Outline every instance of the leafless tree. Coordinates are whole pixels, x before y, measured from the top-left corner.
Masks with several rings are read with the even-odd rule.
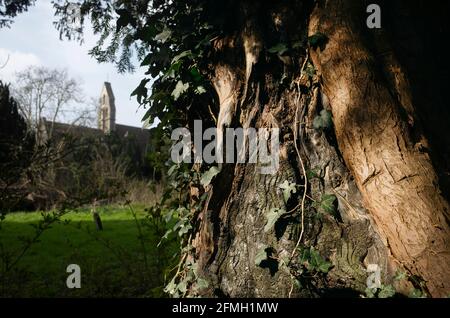
[[[49,138],[52,134],[55,121],[68,122],[72,124],[79,124],[84,122],[88,122],[95,112],[95,108],[91,103],[81,106],[85,99],[81,87],[80,81],[69,76],[67,70],[53,69],[42,67],[31,66],[25,70],[16,74],[16,79],[14,87],[14,94],[20,105],[20,111],[26,120],[28,125],[31,129],[35,129],[42,118],[44,117],[52,123],[48,132]]]
[[[70,122],[71,125],[76,125],[90,127],[95,127],[97,123],[96,122],[97,117],[96,110],[98,107],[98,98],[91,97],[86,103],[83,107],[79,107],[72,111],[73,116],[71,116],[72,120]]]

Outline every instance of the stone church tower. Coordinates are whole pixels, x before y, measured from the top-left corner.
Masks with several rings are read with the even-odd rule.
[[[115,100],[111,85],[109,82],[105,82],[102,89],[99,106],[98,113],[98,128],[105,133],[109,133],[115,130],[116,113]]]

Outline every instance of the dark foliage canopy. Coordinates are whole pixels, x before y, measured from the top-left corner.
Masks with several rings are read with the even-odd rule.
[[[6,191],[9,187],[18,182],[22,175],[24,170],[29,166],[34,145],[34,140],[33,135],[29,133],[25,121],[18,111],[18,104],[10,95],[9,86],[0,81],[0,169],[1,173],[0,178],[0,187],[2,194],[0,207],[2,210],[7,203],[9,196],[3,196],[9,191]]]
[[[26,135],[27,131],[26,124],[24,120],[20,115],[18,111],[18,105],[16,101],[10,96],[9,85],[5,84],[0,81],[0,137],[2,141],[6,138],[21,139]]]

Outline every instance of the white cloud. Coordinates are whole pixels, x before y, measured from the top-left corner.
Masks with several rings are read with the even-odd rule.
[[[0,70],[0,79],[6,82],[12,82],[14,78],[16,72],[24,71],[27,67],[40,65],[42,64],[39,58],[35,54],[9,50],[8,49],[0,48],[0,67],[2,67]]]

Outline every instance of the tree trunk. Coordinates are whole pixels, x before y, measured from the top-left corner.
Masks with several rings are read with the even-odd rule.
[[[435,126],[448,120],[444,102],[433,94],[442,84],[424,87],[420,75],[427,74],[425,65],[412,69],[413,64],[434,55],[436,60],[444,59],[437,53],[424,50],[424,33],[407,34],[408,26],[414,24],[423,1],[415,1],[406,9],[396,1],[381,4],[390,13],[382,16],[383,30],[369,30],[366,25],[366,1],[329,0],[325,1],[287,1],[282,3],[248,2],[236,4],[234,25],[227,34],[214,42],[215,53],[211,60],[211,80],[217,92],[219,104],[218,128],[231,127],[280,128],[280,167],[274,175],[260,175],[256,164],[225,164],[210,188],[206,206],[199,216],[200,228],[193,242],[202,273],[210,283],[209,295],[240,297],[310,297],[340,295],[357,296],[365,292],[369,264],[380,267],[382,285],[394,285],[398,293],[406,294],[419,287],[432,296],[447,296],[450,292],[450,235],[448,194],[440,190],[448,181],[448,141]],[[302,270],[298,248],[312,248],[334,265],[329,272],[311,274]],[[277,222],[273,230],[265,232],[266,213],[274,208],[290,211]],[[313,123],[322,110],[330,110],[333,116],[332,129],[314,127]],[[337,215],[322,213],[321,202],[326,195],[337,197]],[[270,247],[273,257],[267,267],[255,265],[256,255],[263,247]],[[280,186],[287,180],[298,185],[299,191],[285,203]],[[326,36],[318,43],[298,46],[320,33]],[[273,54],[268,48],[284,43],[289,50]],[[396,271],[406,271],[411,279],[407,281],[394,279]],[[412,54],[398,51],[404,43],[409,43]],[[444,36],[449,31],[436,28],[434,37]],[[445,20],[439,8],[429,9]],[[439,76],[446,79],[448,72],[441,72]],[[423,94],[418,94],[419,87],[423,88]]]

